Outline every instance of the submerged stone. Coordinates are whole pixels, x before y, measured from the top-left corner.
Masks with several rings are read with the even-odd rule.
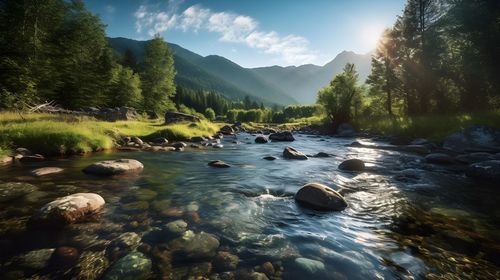
[[[17,256],[12,259],[12,263],[16,266],[26,269],[35,270],[40,270],[46,267],[49,263],[50,257],[51,259],[53,252],[54,254],[55,249],[51,248],[52,249],[43,249],[31,251],[27,253]]]
[[[143,164],[136,160],[132,159],[118,159],[116,160],[110,160],[98,162],[92,164],[83,169],[83,172],[89,174],[106,176],[123,174],[130,173],[137,173],[143,170]]]
[[[295,259],[295,264],[302,270],[307,272],[311,274],[314,274],[318,272],[323,271],[325,270],[325,266],[323,262],[311,259],[301,257]]]
[[[100,252],[84,251],[80,257],[78,263],[75,268],[76,273],[75,280],[93,280],[100,279],[105,270],[109,267],[109,261],[105,256],[105,252],[103,251]]]
[[[56,167],[42,167],[44,168],[39,168],[31,171],[31,174],[38,177],[53,174],[60,173],[64,171],[64,169]]]
[[[31,184],[26,183],[14,182],[10,182],[6,183],[1,183],[0,186],[0,203],[4,202],[8,202],[22,197],[37,190],[37,189],[38,188]]]
[[[150,275],[151,271],[152,264],[150,259],[143,254],[139,252],[133,252],[120,259],[112,265],[103,278],[105,280],[137,280],[148,279]]]
[[[228,252],[224,251],[219,251],[213,260],[213,265],[215,270],[219,272],[229,271],[233,271],[235,270],[237,266],[239,261],[239,257]]]
[[[217,238],[213,235],[208,233],[202,232],[196,234],[191,231],[186,231],[183,236],[173,240],[169,243],[169,247],[175,254],[177,258],[192,260],[208,258],[213,257],[216,253],[216,251],[219,246],[219,242]]]

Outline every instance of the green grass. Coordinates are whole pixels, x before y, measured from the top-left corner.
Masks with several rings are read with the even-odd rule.
[[[113,148],[115,140],[123,136],[136,136],[146,139],[150,139],[161,136],[171,140],[186,140],[193,136],[209,136],[217,132],[219,126],[204,120],[198,123],[181,123],[170,125],[164,125],[162,120],[148,120],[105,122],[86,117],[81,117],[46,114],[29,114],[21,116],[15,113],[3,112],[0,116],[0,146],[2,151],[17,147],[24,147],[34,152],[46,155],[71,154],[77,154]]]
[[[413,117],[404,117],[392,118],[386,117],[358,119],[354,124],[363,131],[380,134],[414,138],[420,137],[439,142],[443,140],[448,134],[459,131],[471,125],[486,125],[500,129],[500,110],[495,111],[471,114],[445,115],[432,115]]]

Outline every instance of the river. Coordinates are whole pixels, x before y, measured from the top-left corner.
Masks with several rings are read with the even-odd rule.
[[[254,135],[240,134],[238,144],[225,137],[223,149],[188,149],[183,152],[120,152],[98,153],[87,156],[57,159],[36,163],[0,167],[0,182],[22,182],[34,185],[37,189],[15,200],[0,202],[0,275],[2,279],[29,277],[71,279],[83,269],[79,262],[69,267],[25,265],[18,260],[30,251],[68,246],[76,249],[81,257],[88,251],[96,252],[105,251],[109,262],[121,257],[120,252],[109,252],[109,243],[123,232],[136,232],[142,239],[141,251],[150,252],[167,241],[157,237],[168,222],[184,219],[193,233],[204,232],[215,235],[220,243],[219,251],[223,250],[238,257],[237,272],[215,274],[214,269],[204,269],[209,279],[232,279],[270,261],[276,271],[273,279],[500,279],[500,187],[486,183],[477,183],[467,178],[455,167],[427,164],[421,156],[393,151],[350,147],[345,146],[355,140],[374,145],[370,139],[346,139],[322,136],[297,135],[294,142],[253,143]],[[25,226],[31,216],[48,201],[76,192],[96,192],[107,201],[102,214],[98,219],[57,229],[34,229]],[[348,208],[339,212],[322,212],[301,208],[294,200],[294,195],[301,186],[310,182],[323,183],[340,192],[348,203]],[[140,175],[109,178],[92,177],[81,172],[84,167],[96,161],[117,158],[132,158],[144,163],[144,170]],[[191,268],[212,259],[196,260],[172,260],[169,269],[173,279],[187,279],[198,272]],[[304,161],[282,159],[281,154],[287,144],[311,156],[322,151],[333,155],[326,158],[311,157]],[[361,158],[367,165],[366,172],[354,173],[339,171],[337,167],[342,161],[350,158]],[[30,176],[29,171],[41,166],[56,166],[66,169],[63,173],[38,178]],[[151,278],[161,279],[162,258],[152,257]],[[232,166],[224,169],[208,167],[207,162],[220,159]],[[97,277],[106,267],[91,267]],[[277,156],[278,160],[270,161],[261,159],[267,155]]]

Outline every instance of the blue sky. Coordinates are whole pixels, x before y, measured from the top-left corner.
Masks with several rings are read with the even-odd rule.
[[[405,0],[353,0],[349,1],[331,0],[243,0],[239,1],[235,0],[145,0],[141,1],[125,0],[118,1],[108,0],[85,0],[86,5],[92,12],[100,15],[107,28],[107,34],[111,37],[123,37],[141,40],[150,39],[155,33],[159,33],[168,41],[179,45],[204,56],[214,54],[223,56],[245,67],[256,67],[274,65],[289,66],[309,63],[323,65],[331,60],[339,53],[345,50],[360,53],[367,53],[375,48],[377,38],[384,28],[392,25],[404,7]]]

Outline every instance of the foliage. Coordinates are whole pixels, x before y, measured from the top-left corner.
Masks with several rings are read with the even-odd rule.
[[[170,99],[175,93],[175,88],[174,79],[175,73],[173,57],[171,52],[167,44],[158,34],[153,39],[146,44],[145,49],[144,60],[141,66],[140,76],[141,75],[143,99],[143,107],[158,112],[162,112],[167,108],[172,107],[172,102]]]
[[[333,125],[334,130],[339,124],[350,121],[357,107],[357,100],[359,100],[362,89],[357,85],[358,79],[358,75],[353,64],[349,63],[345,65],[343,73],[336,75],[329,85],[319,91],[318,96],[318,102],[324,109],[329,120]]]
[[[215,117],[215,113],[213,109],[211,108],[207,108],[204,113],[205,117],[209,120],[214,120],[216,116]]]
[[[138,108],[142,102],[141,83],[139,75],[133,72],[130,68],[122,66],[118,64],[114,68],[112,73],[112,77],[110,82],[108,106],[115,107],[126,106]]]

